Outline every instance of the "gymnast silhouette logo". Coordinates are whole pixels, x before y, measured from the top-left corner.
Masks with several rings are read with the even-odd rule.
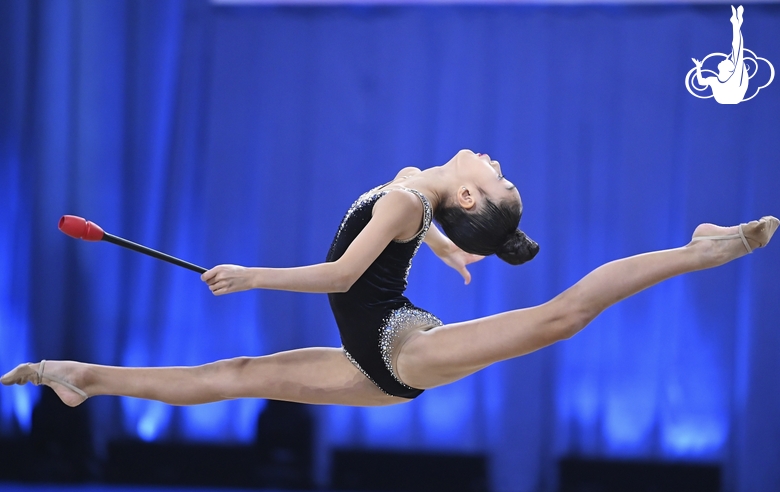
[[[732,6],[732,15],[730,19],[732,26],[732,52],[728,55],[721,53],[713,53],[708,55],[702,60],[692,59],[695,65],[686,75],[685,82],[687,90],[696,97],[704,99],[712,97],[720,104],[736,104],[754,98],[760,90],[768,86],[774,78],[774,66],[766,59],[758,56],[750,50],[744,47],[744,42],[741,31],[744,9],[741,5],[736,9]],[[759,72],[759,62],[764,62],[768,68],[769,72],[768,80],[761,86],[758,78],[752,85],[756,89],[746,98],[750,82]],[[710,57],[715,61],[722,59],[717,66],[718,72],[703,67]],[[712,90],[710,95],[700,95],[707,92],[708,86]],[[704,78],[703,74],[713,74]]]

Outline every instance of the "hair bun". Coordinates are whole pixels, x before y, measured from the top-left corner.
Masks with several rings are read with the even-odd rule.
[[[500,258],[510,264],[515,265],[519,265],[531,260],[535,257],[539,250],[539,245],[525,234],[525,233],[518,229],[509,235],[496,254]]]

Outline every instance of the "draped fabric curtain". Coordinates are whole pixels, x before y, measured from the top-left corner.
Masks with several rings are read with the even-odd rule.
[[[362,191],[389,180],[401,167],[439,165],[463,147],[492,154],[522,193],[525,209],[521,227],[542,246],[540,255],[528,265],[513,268],[492,257],[474,265],[469,287],[424,247],[415,260],[408,293],[413,302],[452,322],[543,303],[607,260],[685,244],[698,222],[733,224],[780,211],[780,94],[776,81],[751,100],[732,107],[692,97],[683,84],[692,59],[730,50],[729,8],[721,6],[230,7],[183,1],[11,1],[0,4],[0,272],[0,362],[4,371],[25,360],[66,358],[127,366],[191,365],[239,355],[259,355],[311,345],[339,346],[338,334],[324,295],[252,291],[215,299],[195,274],[109,245],[73,241],[54,230],[60,214],[83,215],[111,232],[205,266],[226,263],[283,267],[321,262],[344,211]],[[770,248],[733,264],[671,280],[608,310],[581,334],[552,348],[494,366],[453,385],[429,391],[412,403],[383,408],[316,407],[319,477],[326,480],[327,450],[341,446],[483,452],[489,456],[495,491],[553,490],[556,458],[564,455],[722,462],[728,490],[751,492],[780,488],[780,401],[776,376],[780,370],[779,247]],[[148,440],[252,441],[262,400],[245,400],[183,408],[127,398],[96,398],[88,401],[96,443],[127,436]],[[780,5],[748,5],[743,28],[745,46],[777,65],[780,61]],[[0,389],[0,431],[6,435],[29,432],[37,387]]]

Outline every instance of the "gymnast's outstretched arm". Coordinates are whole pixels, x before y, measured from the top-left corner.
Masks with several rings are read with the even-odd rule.
[[[346,292],[351,286],[366,270],[393,239],[411,236],[419,229],[419,222],[409,221],[409,217],[422,217],[422,206],[418,198],[408,193],[399,191],[395,192],[391,191],[377,201],[374,207],[372,218],[366,226],[337,261],[292,268],[248,268],[236,265],[219,265],[204,273],[201,278],[215,295],[220,295],[252,289],[266,289],[316,293]]]

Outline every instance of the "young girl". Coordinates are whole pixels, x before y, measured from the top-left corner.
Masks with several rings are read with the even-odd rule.
[[[305,403],[371,406],[409,402],[424,390],[453,382],[496,362],[517,357],[573,336],[610,305],[672,276],[722,265],[767,244],[780,223],[774,216],[729,228],[706,224],[699,225],[687,246],[635,256],[604,264],[546,304],[445,326],[433,315],[413,305],[403,294],[411,260],[424,240],[441,259],[471,281],[466,266],[491,253],[514,265],[532,259],[540,248],[518,228],[523,206],[517,188],[502,175],[501,166],[488,156],[463,150],[442,166],[427,169],[405,168],[390,182],[359,196],[344,217],[324,263],[296,268],[250,268],[222,264],[201,275],[215,296],[256,288],[327,293],[341,334],[343,348],[307,348],[258,357],[239,357],[195,367],[128,368],[96,365],[70,361],[53,361],[21,365],[1,378],[2,384],[46,384],[68,405],[76,406],[92,395],[121,395],[157,400],[176,405],[191,405],[237,398],[265,398]],[[435,217],[446,236],[431,223]]]

